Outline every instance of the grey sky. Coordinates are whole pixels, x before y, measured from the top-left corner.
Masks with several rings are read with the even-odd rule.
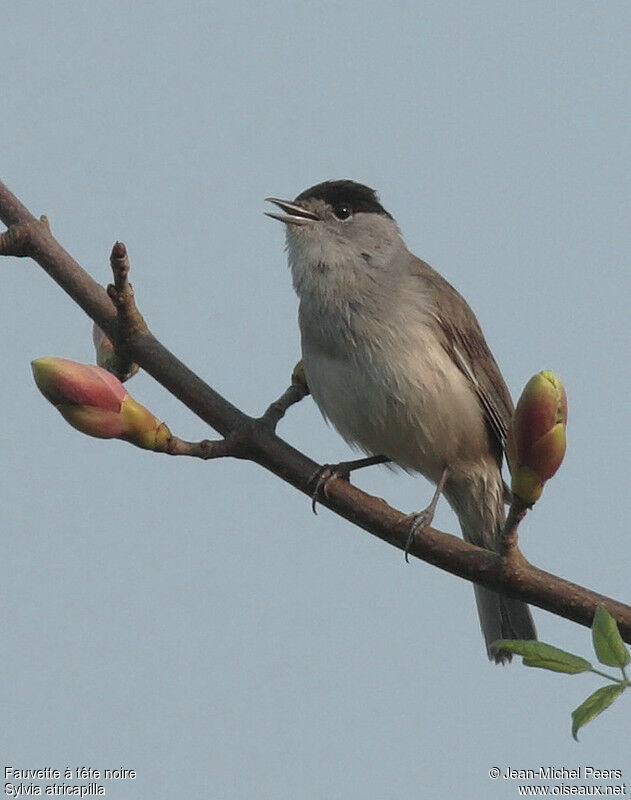
[[[344,2],[57,4],[11,3],[1,25],[3,180],[36,214],[48,213],[55,235],[97,280],[108,282],[108,253],[116,238],[128,244],[138,302],[156,336],[213,386],[249,413],[258,413],[284,388],[299,354],[295,300],[285,262],[282,226],[263,216],[265,196],[289,197],[325,178],[350,177],[376,187],[413,251],[439,269],[470,300],[514,396],[533,373],[551,367],[566,384],[570,409],[568,458],[520,533],[523,552],[537,566],[629,602],[628,472],[631,137],[629,44],[631,13],[628,3],[554,2],[408,3]],[[171,459],[80,436],[37,394],[28,361],[44,354],[91,361],[90,323],[33,263],[5,260],[2,310],[4,479],[0,488],[3,579],[2,762],[23,767],[133,767],[137,780],[107,787],[110,798],[375,798],[517,798],[515,782],[488,779],[490,767],[589,766],[621,769],[630,783],[628,697],[583,730],[579,745],[570,738],[570,711],[601,683],[591,676],[566,678],[514,665],[501,669],[486,662],[470,585],[419,562],[406,566],[400,553],[323,510],[314,518],[305,497],[251,464]],[[320,462],[344,459],[350,452],[308,399],[282,423],[280,434]],[[359,476],[358,484],[408,512],[425,506],[433,490],[424,480],[376,468]],[[144,374],[129,383],[130,392],[186,439],[213,434]],[[590,631],[534,609],[541,638],[591,658]],[[443,504],[434,524],[457,533],[455,518]]]

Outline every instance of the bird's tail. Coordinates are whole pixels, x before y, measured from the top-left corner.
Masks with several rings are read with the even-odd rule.
[[[512,654],[505,650],[492,651],[490,647],[491,643],[499,639],[519,639],[532,640],[537,638],[536,631],[532,615],[528,606],[524,602],[510,598],[476,584],[474,589],[481,628],[485,641],[489,658],[500,664],[511,661]]]
[[[505,521],[503,484],[499,470],[492,480],[486,472],[480,482],[476,481],[472,484],[446,487],[445,495],[458,516],[464,540],[496,552]],[[493,651],[490,646],[497,639],[514,639],[535,640],[537,636],[533,618],[529,606],[522,601],[511,598],[474,583],[474,590],[481,627],[489,657],[497,663],[505,663],[511,660],[512,655],[505,650]]]

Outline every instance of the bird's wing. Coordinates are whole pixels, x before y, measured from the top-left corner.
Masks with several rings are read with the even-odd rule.
[[[453,361],[469,380],[481,403],[492,431],[504,449],[508,427],[514,410],[510,394],[475,316],[462,296],[438,273],[430,266],[415,257],[411,263],[410,272],[421,277],[426,284],[432,307],[431,313],[438,325],[443,346]]]

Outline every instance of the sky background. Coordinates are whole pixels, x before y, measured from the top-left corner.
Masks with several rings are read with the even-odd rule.
[[[0,31],[2,178],[34,214],[48,214],[55,236],[100,283],[109,282],[108,254],[116,238],[127,243],[139,307],[158,338],[224,396],[250,414],[258,414],[284,389],[299,355],[295,299],[286,266],[282,226],[263,216],[265,196],[290,197],[326,178],[353,178],[376,188],[413,250],[453,282],[474,308],[514,397],[539,369],[554,369],[566,384],[570,410],[567,460],[521,529],[521,550],[537,566],[629,603],[628,469],[631,210],[631,6],[621,2],[237,2],[13,3],[5,8]],[[490,780],[489,769],[590,766],[623,769],[623,779],[596,783],[631,784],[628,732],[631,706],[626,695],[572,741],[569,713],[603,681],[487,663],[469,584],[418,561],[406,566],[402,554],[325,510],[314,517],[306,497],[251,463],[173,459],[79,435],[38,395],[28,362],[44,354],[91,362],[91,323],[32,261],[2,260],[2,471],[0,490],[2,586],[1,760],[17,768],[131,768],[137,780],[106,786],[114,800],[182,797],[231,798],[517,798],[516,781]],[[342,460],[350,452],[308,399],[289,413],[278,433],[319,462]],[[145,374],[127,384],[132,393],[183,438],[213,437],[211,431]],[[423,478],[392,474],[382,467],[362,472],[356,483],[408,512],[425,507],[433,489]],[[592,658],[589,630],[535,609],[541,639]],[[443,502],[434,525],[457,534],[456,520]]]

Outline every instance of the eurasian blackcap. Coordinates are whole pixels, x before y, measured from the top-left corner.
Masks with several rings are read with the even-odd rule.
[[[303,361],[308,387],[321,412],[348,442],[373,455],[382,455],[407,470],[418,471],[438,487],[431,505],[411,521],[411,536],[430,523],[441,490],[457,515],[465,540],[495,551],[504,522],[505,489],[501,469],[506,431],[513,412],[511,397],[473,312],[458,292],[431,267],[408,251],[394,218],[382,207],[374,190],[350,180],[334,180],[312,186],[291,201],[267,198],[285,213],[268,213],[286,224],[288,260],[298,298]],[[525,604],[475,584],[476,601],[489,656],[499,663],[509,659],[509,653],[493,653],[488,646],[497,639],[536,639],[531,612]]]

